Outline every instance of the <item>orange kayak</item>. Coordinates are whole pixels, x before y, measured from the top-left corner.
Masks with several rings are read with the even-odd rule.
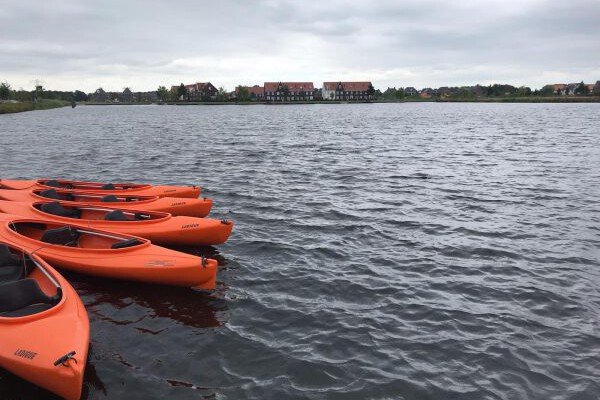
[[[150,212],[135,210],[121,210],[117,208],[96,206],[84,204],[73,206],[60,202],[42,202],[28,203],[0,200],[0,212],[16,215],[28,218],[67,224],[72,222],[82,224],[89,227],[143,237],[157,244],[168,245],[197,246],[206,246],[224,243],[231,234],[233,223],[227,220],[222,220],[181,216],[175,217],[168,213]]]
[[[152,244],[148,239],[119,233],[113,233],[92,228],[82,224],[67,224],[52,222],[44,222],[8,214],[0,214],[0,239],[24,250],[38,254],[48,262],[62,268],[92,275],[160,284],[191,287],[211,290],[215,288],[217,264],[216,260],[202,258],[168,249]]]
[[[37,255],[24,253],[17,246],[0,242],[0,366],[18,376],[68,400],[80,399],[84,370],[86,365],[89,340],[89,323],[87,313],[77,293],[64,278]]]
[[[176,186],[158,185],[127,183],[113,183],[91,182],[68,180],[42,179],[38,180],[6,180],[2,179],[0,182],[0,188],[13,189],[31,189],[40,188],[44,189],[57,188],[71,189],[77,191],[85,191],[105,194],[122,195],[137,195],[167,197],[192,198],[197,198],[200,193],[200,187],[196,186]]]
[[[175,216],[205,217],[209,214],[214,200],[207,198],[173,198],[169,197],[161,198],[157,196],[105,195],[99,193],[52,188],[50,189],[24,189],[20,190],[0,189],[0,199],[4,200],[25,202],[46,201],[50,199],[63,201],[70,205],[76,205],[82,203],[104,206],[116,207],[122,209],[129,209],[149,211],[167,212]]]

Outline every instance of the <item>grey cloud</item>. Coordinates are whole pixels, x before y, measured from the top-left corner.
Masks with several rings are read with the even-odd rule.
[[[378,87],[436,85],[439,80],[448,85],[507,79],[508,83],[540,86],[553,76],[558,80],[571,70],[573,80],[596,80],[600,74],[600,26],[595,20],[600,12],[600,2],[593,0],[476,1],[408,0],[353,1],[347,0],[319,1],[194,1],[188,0],[173,2],[104,0],[93,2],[58,0],[43,2],[25,0],[4,5],[0,12],[0,80],[14,80],[14,86],[25,86],[32,76],[63,85],[65,75],[83,78],[80,87],[91,90],[110,77],[120,84],[131,81],[141,89],[154,89],[157,85],[188,80],[213,80],[230,88],[244,79],[261,81],[276,79],[314,80],[332,79],[336,72],[348,78],[372,79]]]

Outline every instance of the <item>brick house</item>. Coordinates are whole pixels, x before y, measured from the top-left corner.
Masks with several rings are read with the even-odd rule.
[[[323,100],[338,100],[347,101],[368,100],[372,100],[374,96],[374,89],[371,82],[364,81],[366,82],[323,82],[322,94]]]
[[[425,88],[423,89],[422,89],[419,95],[422,98],[430,98],[436,95],[437,95],[437,91],[431,88]]]
[[[215,100],[218,92],[217,88],[209,82],[200,82],[192,84],[185,85],[186,92],[186,96],[185,100],[190,101],[208,101]]]
[[[566,93],[566,89],[567,85],[563,84],[553,84],[551,86],[555,95],[565,95]]]
[[[312,82],[264,82],[264,90],[265,100],[269,102],[278,102],[309,101],[313,101],[313,96],[314,86]]]
[[[585,84],[586,87],[588,91],[588,93],[592,94],[597,83],[595,84]]]

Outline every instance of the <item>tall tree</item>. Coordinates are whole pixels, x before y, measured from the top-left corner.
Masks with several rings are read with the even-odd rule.
[[[405,93],[404,88],[401,87],[396,90],[396,96],[395,94],[396,99],[397,99],[401,100],[405,98]]]
[[[584,95],[585,95],[589,94],[589,90],[582,80],[577,86],[575,90],[575,94]]]
[[[242,102],[249,101],[251,100],[251,96],[249,91],[247,87],[239,85],[237,89],[237,100]]]
[[[1,83],[0,84],[0,99],[6,100],[9,99],[9,98],[11,94],[11,87],[7,82],[3,82]]]
[[[551,85],[546,85],[538,92],[540,96],[552,96],[554,93],[554,87]]]
[[[181,83],[177,90],[178,99],[180,100],[184,100],[187,93],[185,86],[183,83]]]
[[[593,95],[598,96],[600,96],[600,81],[597,81],[594,86],[592,91]]]
[[[383,98],[386,100],[392,100],[396,99],[397,93],[397,91],[395,87],[394,88],[390,88],[388,87],[383,93]]]
[[[74,93],[74,97],[75,101],[87,101],[88,99],[88,95],[82,91],[76,90]]]
[[[228,99],[228,94],[224,87],[222,86],[221,85],[218,89],[216,96],[216,101],[221,101],[219,102],[227,101]]]
[[[167,88],[164,86],[159,86],[157,90],[157,95],[160,101],[166,101],[168,97],[168,93],[169,95]]]
[[[368,95],[372,98],[374,97],[375,93],[375,89],[371,83],[369,83],[369,86],[367,90],[367,95]]]

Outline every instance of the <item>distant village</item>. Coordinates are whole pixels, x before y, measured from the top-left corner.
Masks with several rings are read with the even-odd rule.
[[[94,92],[48,90],[40,85],[35,85],[35,90],[13,89],[8,82],[0,82],[0,103],[36,102],[38,98],[73,102],[87,102],[96,104],[145,103],[241,103],[245,102],[262,103],[330,102],[417,101],[498,101],[509,101],[522,99],[526,101],[540,101],[551,98],[555,101],[600,101],[600,80],[593,83],[567,83],[549,84],[534,90],[526,86],[518,87],[506,84],[463,86],[443,86],[438,88],[390,87],[384,90],[376,89],[370,81],[339,81],[324,82],[317,88],[313,82],[288,82],[281,81],[250,85],[239,85],[232,91],[228,91],[209,82],[173,85],[169,87],[159,86],[155,91],[135,91],[127,86],[121,91],[109,91],[99,88]]]
[[[383,91],[374,88],[370,81],[350,82],[323,82],[321,87],[315,87],[314,82],[266,82],[262,85],[238,85],[234,91],[228,92],[222,87],[218,88],[210,82],[174,85],[169,88],[161,85],[156,91],[136,92],[127,87],[122,92],[108,92],[99,87],[94,93],[88,94],[88,101],[96,103],[125,103],[182,102],[254,102],[277,103],[325,101],[348,102],[367,102],[375,100],[400,100],[410,98],[416,99],[453,98],[461,99],[489,97],[562,96],[600,96],[600,80],[592,83],[548,84],[537,91],[525,86],[517,87],[510,85],[497,84],[485,86],[480,85],[455,87],[423,88],[419,90],[413,87],[388,88]]]

